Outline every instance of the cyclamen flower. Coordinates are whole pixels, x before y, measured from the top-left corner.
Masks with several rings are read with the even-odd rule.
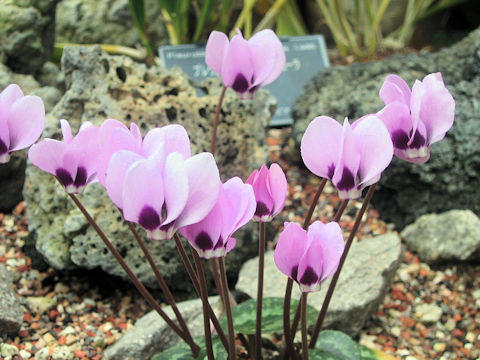
[[[248,184],[244,184],[237,176],[229,180],[222,185],[215,205],[208,215],[200,222],[181,228],[180,232],[190,243],[197,251],[200,256],[204,258],[215,258],[224,256],[235,247],[236,241],[232,236],[233,233],[252,219],[255,211],[256,203],[252,187]]]
[[[269,169],[263,164],[260,170],[254,170],[245,183],[252,185],[254,191],[257,204],[255,214],[253,218],[255,221],[264,222],[272,221],[273,217],[277,215],[283,208],[286,199],[287,183],[286,176],[278,164],[272,164]]]
[[[455,101],[444,85],[441,73],[428,74],[422,81],[417,80],[411,90],[406,82],[400,77],[396,75],[388,75],[380,91],[380,96],[386,105],[377,115],[382,119],[390,133],[394,148],[395,155],[404,160],[415,163],[425,163],[429,158],[432,144],[443,139],[446,133],[453,126],[455,111]]]
[[[45,116],[45,111],[43,101],[37,96],[25,96],[19,86],[15,84],[11,84],[4,89],[0,94],[0,163],[7,163],[10,159],[10,154],[14,151],[26,148],[33,144],[40,136],[44,128]]]
[[[81,193],[86,185],[95,180],[97,158],[99,150],[98,135],[99,131],[99,127],[93,125],[89,122],[83,123],[75,137],[72,136],[71,127],[67,121],[62,119],[60,121],[64,142],[52,139],[45,139],[31,147],[28,154],[29,160],[43,171],[48,172],[56,176],[60,183],[64,186],[67,193]]]
[[[245,40],[237,28],[237,33],[230,42],[225,34],[214,30],[210,35],[206,47],[206,62],[208,66],[216,72],[221,75],[224,85],[231,88],[239,94],[240,98],[252,98],[255,91],[277,79],[282,72],[285,65],[285,53],[282,45],[280,41],[273,31],[268,29],[260,31],[249,40]]]
[[[312,292],[319,291],[323,281],[336,272],[345,245],[340,227],[337,222],[332,222],[325,224],[319,221],[315,221],[306,231],[296,223],[290,222],[285,223],[285,227],[280,236],[274,252],[274,260],[276,265],[280,271],[298,283],[302,292]]]
[[[184,128],[178,125],[169,125],[164,127],[151,130],[146,136],[142,145],[142,154],[124,150],[116,152],[110,160],[106,178],[106,186],[107,192],[112,201],[122,210],[125,219],[139,224],[144,227],[151,238],[157,240],[170,239],[179,227],[185,226],[202,220],[210,211],[215,204],[221,184],[218,169],[211,153],[202,153],[190,157],[190,145],[187,133]]]
[[[351,126],[346,118],[342,127],[336,120],[326,116],[321,116],[314,119],[307,128],[301,142],[301,156],[308,169],[318,176],[330,179],[337,188],[339,197],[343,199],[354,199],[360,197],[363,189],[379,180],[382,172],[389,164],[393,156],[393,146],[388,131],[379,118],[374,115],[367,115]]]

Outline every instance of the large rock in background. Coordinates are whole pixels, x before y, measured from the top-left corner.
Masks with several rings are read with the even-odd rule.
[[[126,57],[106,55],[97,45],[91,48],[81,47],[65,48],[62,62],[67,88],[67,92],[47,118],[44,137],[60,136],[59,119],[64,118],[70,120],[73,130],[77,130],[82,122],[89,120],[98,125],[109,116],[128,123],[134,121],[144,133],[154,127],[176,122],[184,126],[189,133],[194,153],[209,148],[212,125],[221,86],[220,81],[213,82],[213,87],[197,87],[192,85],[185,74],[178,69],[168,70],[157,67],[148,68]],[[50,174],[43,173],[32,165],[28,165],[24,193],[27,204],[29,229],[36,240],[36,247],[51,265],[59,269],[78,267],[92,268],[100,267],[109,274],[125,277],[124,272],[109,253],[98,236]],[[265,131],[275,105],[275,100],[262,90],[253,101],[240,101],[232,90],[228,90],[222,107],[221,120],[218,130],[217,154],[216,159],[224,180],[229,177],[236,176],[246,179],[250,172],[266,160]],[[98,183],[88,186],[81,200],[144,283],[152,286],[156,284],[152,273],[142,254],[122,220],[119,212],[111,204],[102,187]],[[173,241],[148,241],[148,245],[158,266],[164,272],[167,282],[177,291],[193,291],[176,251]],[[251,240],[251,230],[245,230],[237,238],[237,248],[229,255],[230,275],[235,274],[244,260],[255,255],[256,249]]]
[[[61,42],[90,44],[95,43],[101,43],[114,44],[128,46],[134,46],[140,43],[139,38],[131,17],[128,4],[128,0],[62,0],[57,7],[57,16],[56,29],[57,41]],[[163,23],[159,4],[157,0],[145,0],[146,15],[148,23],[148,34],[150,40],[155,47],[167,41],[166,32]]]
[[[33,73],[39,71],[42,67],[43,63],[50,57],[52,51],[55,38],[55,11],[57,0],[25,0],[21,1],[7,0],[0,1],[0,53],[3,53],[4,60],[9,67],[15,71],[25,73]]]
[[[295,103],[293,112],[295,140],[299,143],[308,123],[317,116],[326,115],[333,117],[342,122],[346,115],[352,120],[365,114],[379,111],[384,106],[377,94],[387,74],[396,73],[412,85],[415,79],[422,79],[426,74],[441,71],[446,85],[456,101],[456,114],[455,123],[444,140],[433,145],[430,159],[426,164],[420,165],[411,164],[395,158],[389,168],[384,173],[379,187],[372,200],[373,204],[380,212],[383,219],[393,221],[399,229],[412,222],[419,216],[426,213],[440,212],[452,209],[472,209],[476,214],[480,214],[480,153],[478,149],[480,139],[480,28],[455,45],[435,53],[425,53],[397,56],[386,60],[348,66],[339,66],[325,69],[316,74]]]
[[[355,337],[381,303],[386,293],[392,284],[393,278],[402,261],[402,249],[399,236],[395,233],[388,233],[384,235],[366,239],[353,244],[344,265],[326,315],[324,327],[343,331]],[[287,277],[279,271],[274,262],[272,250],[265,254],[265,273],[263,293],[265,297],[284,297]],[[254,258],[245,263],[240,272],[236,289],[244,292],[256,299],[257,290],[258,258]],[[321,291],[312,293],[308,297],[308,303],[320,311],[330,282],[330,279],[323,283]],[[300,293],[298,285],[294,284],[292,296],[295,300],[300,298]]]

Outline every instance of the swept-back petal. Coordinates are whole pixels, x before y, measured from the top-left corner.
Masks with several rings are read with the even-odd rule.
[[[113,203],[118,207],[122,209],[123,207],[123,190],[125,177],[128,170],[132,164],[139,160],[144,159],[139,154],[125,150],[121,150],[112,155],[110,160],[106,178],[106,182],[105,186],[108,194]]]
[[[409,87],[407,83],[399,76],[394,74],[389,74],[385,80],[382,86],[379,94],[384,103],[387,104],[397,101],[409,105],[410,101],[411,92]]]
[[[269,215],[273,212],[274,204],[272,196],[269,187],[269,171],[265,165],[263,165],[257,173],[253,183],[249,183],[252,185],[256,200],[257,206],[256,212],[256,216],[260,217]]]
[[[318,291],[320,288],[320,280],[322,276],[324,257],[323,250],[321,244],[321,239],[317,238],[311,238],[307,233],[308,239],[308,246],[299,262],[298,269],[297,281],[300,285],[300,289],[304,292]]]
[[[305,164],[310,171],[319,176],[325,178],[332,179],[334,170],[337,163],[341,145],[342,127],[336,120],[326,116],[321,116],[316,118],[309,124],[301,141],[301,155]]]
[[[316,221],[308,227],[308,236],[312,241],[318,238],[322,249],[323,259],[322,275],[319,281],[322,281],[332,275],[337,269],[340,259],[345,247],[342,232],[340,227],[337,222],[332,222],[325,224],[319,221]]]
[[[164,202],[164,189],[161,174],[161,170],[154,158],[150,158],[137,161],[129,167],[125,177],[122,198],[124,218],[129,221],[137,222],[148,230],[152,231],[161,224],[160,219]],[[141,215],[146,219],[142,221]]]
[[[160,145],[164,147],[164,151],[166,155],[175,152],[180,153],[184,159],[191,157],[190,141],[187,132],[183,126],[175,124],[173,124],[150,130],[146,135],[143,141],[142,152],[145,157],[147,157],[154,153],[156,148]]]
[[[332,180],[338,190],[348,192],[356,187],[357,183],[357,177],[361,156],[359,152],[359,145],[347,118],[345,118],[342,133],[341,144],[337,162]]]
[[[304,252],[307,245],[307,232],[296,223],[291,222],[287,222],[283,231],[280,235],[278,242],[274,251],[274,260],[276,265],[281,272],[293,279],[297,281],[297,274],[299,262]]]
[[[31,146],[28,153],[28,157],[31,162],[36,166],[42,170],[50,173],[55,174],[55,172],[58,168],[62,168],[66,165],[63,163],[63,158],[65,153],[67,149],[67,145],[63,142],[52,139],[45,139],[38,143]],[[74,167],[72,166],[69,170],[70,170]]]
[[[358,124],[353,131],[359,147],[360,154],[359,177],[360,184],[367,183],[373,178],[381,174],[390,163],[393,156],[393,145],[388,130],[381,120],[376,115],[371,115]]]
[[[225,52],[229,45],[229,41],[227,37],[224,33],[216,31],[212,31],[208,39],[206,46],[206,51],[205,60],[207,65],[213,70],[219,74],[223,73],[222,72],[222,68]]]
[[[25,97],[20,87],[16,84],[9,84],[0,94],[0,119],[7,121],[8,115],[12,106],[14,102],[23,97]]]
[[[105,187],[106,179],[106,174],[111,156],[116,152],[120,150],[128,150],[136,153],[140,153],[141,138],[139,143],[134,131],[130,131],[124,124],[117,120],[113,119],[107,119],[101,125],[99,133],[99,142],[101,146],[97,159],[97,176],[100,183]],[[132,124],[132,130],[137,129],[138,131],[138,128]]]
[[[270,190],[273,200],[274,206],[273,213],[276,215],[283,209],[286,198],[288,185],[285,174],[281,168],[278,164],[275,163],[270,166],[269,183]]]
[[[252,56],[254,68],[254,81],[252,85],[266,85],[276,80],[283,70],[285,63],[285,53],[282,45],[279,39],[273,31],[269,29],[265,29],[255,34],[248,42]]]
[[[183,155],[177,152],[175,152],[168,155],[165,162],[164,177],[164,184],[165,202],[167,215],[162,224],[168,224],[177,218],[183,211],[187,202],[189,193],[189,188],[187,172],[185,168]]]
[[[444,137],[446,132],[452,127],[454,121],[455,111],[455,102],[452,96],[444,85],[442,77],[440,73],[434,73],[426,76],[421,84],[416,83],[412,90],[412,97],[411,104],[412,118],[417,121],[421,121],[425,126],[427,134],[427,140],[429,144],[439,141]]]
[[[246,92],[251,84],[254,73],[254,66],[251,52],[248,44],[241,34],[236,34],[230,42],[230,46],[225,51],[224,60],[221,73],[223,81],[225,85],[240,93]]]
[[[68,121],[64,119],[61,119],[60,122],[63,139],[65,143],[70,143],[72,140],[73,139],[71,127]]]
[[[218,169],[212,154],[208,153],[201,153],[185,160],[185,168],[187,173],[189,190],[188,199],[183,212],[177,219],[177,226],[180,227],[198,222],[204,218],[210,211],[215,204],[220,189],[221,183]]]
[[[73,139],[71,145],[75,155],[77,165],[85,168],[89,177],[97,172],[98,154],[100,151],[100,145],[99,138],[100,128],[92,125],[91,126],[83,127]]]
[[[405,148],[410,138],[410,135],[413,129],[413,125],[410,113],[410,108],[406,105],[398,102],[394,102],[387,105],[380,111],[376,114],[382,121],[390,134],[394,146],[400,148]]]
[[[224,223],[222,231],[222,238],[225,239],[229,238],[234,232],[251,220],[255,212],[256,206],[255,196],[251,185],[243,183],[241,179],[235,176],[234,178],[230,179],[222,185],[224,198],[225,198],[224,205]]]
[[[22,149],[27,147],[34,143],[40,136],[44,128],[45,116],[45,110],[43,102],[38,96],[26,96],[14,102],[8,116],[8,121],[10,141],[10,150],[13,151]]]

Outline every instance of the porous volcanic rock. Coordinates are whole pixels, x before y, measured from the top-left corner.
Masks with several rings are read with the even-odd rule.
[[[73,47],[65,49],[62,64],[67,87],[66,93],[47,118],[44,137],[60,137],[59,118],[69,119],[74,131],[86,120],[98,125],[106,118],[114,118],[128,123],[135,122],[144,134],[151,128],[172,123],[183,124],[190,136],[193,154],[209,148],[212,125],[221,85],[218,80],[210,88],[194,86],[180,69],[167,70],[159,67],[147,67],[123,56],[112,56],[102,52],[99,46],[91,47]],[[24,194],[27,204],[29,229],[36,240],[36,247],[51,265],[59,269],[79,267],[90,268],[100,267],[109,274],[125,277],[124,272],[109,253],[99,238],[51,175],[42,172],[31,164],[27,167]],[[218,136],[216,158],[223,180],[236,175],[245,180],[252,170],[266,161],[265,130],[277,102],[266,92],[260,91],[253,101],[240,101],[232,90],[228,90],[222,108]],[[141,251],[132,238],[117,209],[113,207],[100,184],[92,184],[86,188],[81,200],[143,282],[155,287],[155,279]],[[173,241],[146,241],[157,264],[174,290],[192,292],[192,286],[177,254]],[[229,275],[234,276],[245,259],[254,256],[256,251],[251,232],[255,227],[251,226],[237,235],[237,248],[230,254]]]
[[[0,264],[0,335],[16,335],[20,329],[23,319],[23,312],[19,301],[16,296],[12,282],[12,277],[3,264]]]
[[[305,87],[302,94],[296,101],[292,114],[295,121],[294,130],[294,138],[298,144],[308,124],[314,118],[321,115],[327,115],[342,121],[347,116],[351,121],[365,114],[379,111],[384,106],[378,94],[385,77],[391,73],[398,74],[410,84],[430,73],[441,72],[446,86],[452,94],[456,102],[456,112],[454,125],[443,141],[433,144],[430,160],[425,164],[411,164],[396,158],[385,172],[372,200],[373,205],[378,209],[384,219],[394,222],[399,229],[412,222],[422,214],[447,211],[453,209],[472,209],[478,216],[480,212],[480,153],[477,148],[480,141],[480,52],[480,28],[456,44],[435,53],[423,53],[398,56],[380,61],[328,68],[318,72]]]

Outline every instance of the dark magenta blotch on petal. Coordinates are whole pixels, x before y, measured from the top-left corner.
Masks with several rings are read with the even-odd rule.
[[[139,217],[138,222],[141,226],[150,231],[152,231],[158,228],[160,224],[160,218],[157,212],[151,207],[147,205],[147,206],[144,207],[140,213]]]
[[[354,176],[351,171],[348,168],[344,167],[342,176],[340,180],[336,185],[338,190],[349,190],[355,187],[355,180]]]
[[[195,240],[195,244],[203,251],[210,250],[213,248],[213,242],[210,237],[207,233],[202,231],[197,236]]]
[[[311,285],[317,283],[319,279],[319,277],[314,271],[311,267],[307,267],[302,277],[299,281],[299,283],[306,285]]]
[[[234,82],[232,85],[232,89],[236,91],[236,92],[243,93],[247,91],[249,87],[249,85],[248,81],[243,74],[239,73],[235,78]]]
[[[1,138],[0,141],[0,155],[2,155],[8,152],[8,148],[4,142],[3,142]]]
[[[265,215],[269,215],[271,212],[264,203],[259,201],[258,203],[257,201],[257,208],[256,206],[255,216],[261,217]]]
[[[333,178],[335,169],[335,164],[333,163],[328,167],[328,171],[327,178],[331,180]]]
[[[291,278],[295,281],[297,281],[298,270],[298,266],[294,266],[296,267],[292,268],[291,274]]]
[[[86,185],[87,181],[87,172],[85,168],[83,167],[78,167],[77,172],[75,179],[74,184],[76,187],[80,187]]]
[[[214,248],[215,250],[223,246],[224,245],[222,237],[220,237]]]
[[[58,168],[55,172],[55,175],[58,179],[61,184],[65,187],[72,184],[73,183],[73,179],[70,173],[66,170],[62,168]]]
[[[408,145],[409,138],[407,133],[406,133],[402,130],[398,130],[394,132],[393,132],[391,136],[392,144],[393,142],[394,147],[398,149],[403,150],[407,149]]]
[[[426,141],[425,137],[421,135],[418,131],[416,131],[411,144],[410,143],[410,148],[418,149],[424,146],[425,146]]]

